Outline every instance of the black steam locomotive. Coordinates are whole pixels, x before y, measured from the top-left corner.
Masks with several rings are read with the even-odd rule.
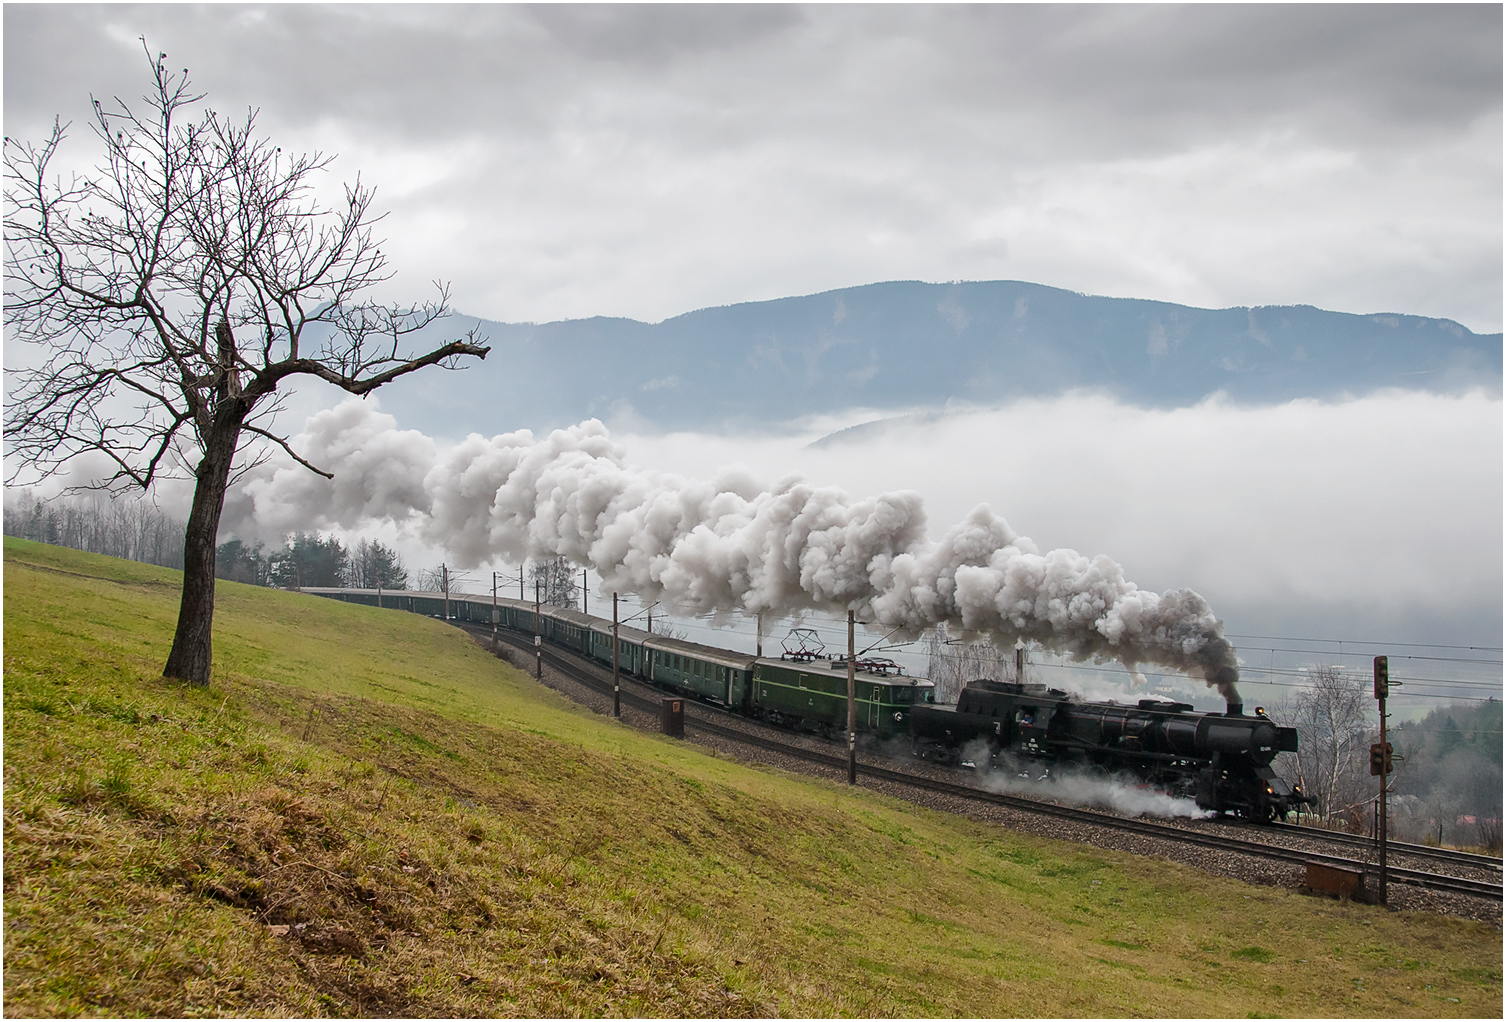
[[[1277,753],[1297,751],[1297,730],[1278,726],[1263,715],[1245,716],[1241,705],[1231,703],[1226,714],[1194,712],[1190,704],[1145,698],[1134,705],[1080,702],[1067,693],[1041,685],[981,680],[966,684],[956,706],[930,704],[913,706],[908,722],[916,756],[956,765],[968,753],[977,767],[1045,768],[1045,773],[1069,765],[1100,774],[1127,773],[1174,796],[1194,798],[1198,807],[1258,822],[1280,820],[1310,799],[1277,776],[1271,765]]]

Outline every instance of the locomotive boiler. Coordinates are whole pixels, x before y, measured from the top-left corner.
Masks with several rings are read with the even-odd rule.
[[[918,705],[912,709],[908,724],[916,756],[952,764],[961,761],[966,747],[978,767],[1045,768],[1045,774],[1069,766],[1104,775],[1124,773],[1175,796],[1193,798],[1200,808],[1260,822],[1282,819],[1310,799],[1276,775],[1271,765],[1279,753],[1297,751],[1297,730],[1278,726],[1262,714],[1245,715],[1241,704],[1230,704],[1225,713],[1194,712],[1190,704],[1145,698],[1131,705],[1108,702],[1082,702],[1065,692],[1041,685],[979,680],[966,684],[956,705]]]

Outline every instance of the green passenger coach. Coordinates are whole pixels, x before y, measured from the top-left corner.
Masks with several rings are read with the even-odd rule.
[[[847,730],[847,666],[844,658],[762,658],[656,634],[622,623],[617,628],[617,660],[620,672],[663,689],[782,726],[815,731],[827,736]],[[403,610],[474,624],[492,625],[525,635],[538,634],[546,644],[576,652],[609,667],[613,660],[613,627],[610,621],[577,611],[545,606],[536,615],[533,601],[497,597],[404,591],[306,588],[302,591],[333,599]],[[889,661],[859,660],[856,672],[856,723],[858,732],[886,737],[907,732],[910,707],[934,701],[934,685],[926,680],[907,677]]]

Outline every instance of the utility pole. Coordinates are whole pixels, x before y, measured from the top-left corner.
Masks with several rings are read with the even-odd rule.
[[[756,657],[761,658],[763,654],[762,649],[763,627],[763,610],[757,611],[756,622]]]
[[[526,560],[520,563],[520,567],[519,586],[520,584],[519,601],[525,600],[524,582],[526,574]]]
[[[582,577],[582,612],[588,614],[589,610],[588,603],[588,597],[589,593],[588,584],[588,570],[583,568]]]
[[[1387,656],[1376,656],[1373,663],[1374,679],[1374,692],[1379,708],[1380,739],[1379,746],[1380,757],[1379,772],[1380,782],[1377,829],[1379,881],[1378,899],[1381,905],[1387,905],[1387,789],[1391,764],[1390,748],[1387,742],[1387,726],[1386,701],[1389,691],[1388,660]],[[1372,755],[1373,765],[1377,756]]]
[[[541,680],[542,676],[541,591],[541,581],[536,578],[535,624],[536,630],[534,641],[536,656],[536,679]]]
[[[444,596],[444,619],[447,623],[450,619],[449,594],[449,579],[446,565],[443,562],[441,566],[442,576],[442,581]]]
[[[848,782],[850,786],[856,783],[857,768],[856,759],[855,658],[855,616],[853,611],[849,609],[848,616],[847,696],[848,766]]]
[[[619,653],[620,648],[619,633],[618,606],[618,594],[613,592],[613,627],[612,631],[613,641],[612,661],[613,665],[614,717],[620,719],[620,696]]]
[[[492,571],[493,579],[492,625],[492,647],[494,651],[498,648],[498,572]]]
[[[382,608],[382,587],[380,577],[377,582],[377,604],[378,608]]]

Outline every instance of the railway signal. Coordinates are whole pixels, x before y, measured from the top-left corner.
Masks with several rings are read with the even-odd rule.
[[[1380,654],[1373,660],[1374,694],[1378,702],[1379,736],[1380,741],[1371,748],[1371,774],[1380,777],[1380,784],[1377,807],[1378,816],[1376,831],[1378,848],[1379,900],[1380,905],[1387,905],[1387,776],[1392,768],[1390,762],[1392,748],[1386,737],[1387,723],[1386,702],[1389,692],[1388,657]]]

